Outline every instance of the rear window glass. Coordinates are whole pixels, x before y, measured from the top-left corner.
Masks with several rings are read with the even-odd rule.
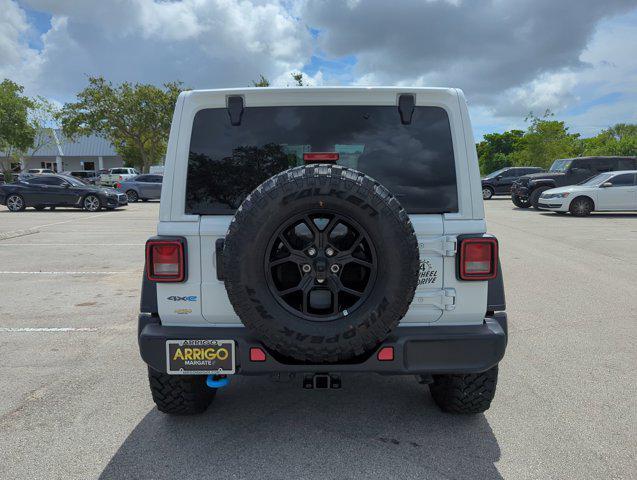
[[[313,152],[339,152],[338,165],[355,168],[373,177],[391,191],[409,213],[435,213],[454,212],[458,210],[456,178],[451,132],[447,113],[440,107],[416,107],[410,125],[402,125],[397,107],[387,106],[292,106],[288,107],[246,107],[240,126],[232,126],[226,109],[203,109],[195,115],[190,144],[186,194],[186,214],[231,214],[254,188],[275,174],[304,163],[303,154]]]

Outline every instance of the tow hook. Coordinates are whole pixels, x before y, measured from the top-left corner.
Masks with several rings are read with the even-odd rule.
[[[341,379],[340,375],[336,374],[306,374],[303,379],[303,389],[341,389]]]
[[[227,386],[230,382],[230,378],[226,375],[208,375],[206,379],[206,384],[209,388],[218,389]]]

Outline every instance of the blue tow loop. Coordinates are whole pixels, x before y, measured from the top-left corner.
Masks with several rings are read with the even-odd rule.
[[[211,388],[221,388],[227,386],[230,382],[230,378],[226,376],[212,375],[208,375],[206,379],[206,385]]]

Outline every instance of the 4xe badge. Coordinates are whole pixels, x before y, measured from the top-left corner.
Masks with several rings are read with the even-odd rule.
[[[197,300],[197,296],[170,296],[166,298],[168,299],[166,300],[178,302],[182,301],[191,302],[196,302]]]

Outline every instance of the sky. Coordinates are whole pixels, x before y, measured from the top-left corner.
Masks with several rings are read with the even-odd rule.
[[[524,127],[527,113],[542,114],[547,108],[582,136],[593,136],[602,129],[619,122],[637,122],[637,0],[365,0],[0,0],[0,79],[9,78],[25,86],[28,95],[42,95],[58,103],[70,102],[87,83],[87,76],[100,75],[113,82],[127,81],[158,84],[179,79],[189,88],[247,87],[262,74],[277,86],[292,85],[291,72],[302,72],[310,85],[382,85],[459,87],[468,98],[476,139],[486,133]]]

